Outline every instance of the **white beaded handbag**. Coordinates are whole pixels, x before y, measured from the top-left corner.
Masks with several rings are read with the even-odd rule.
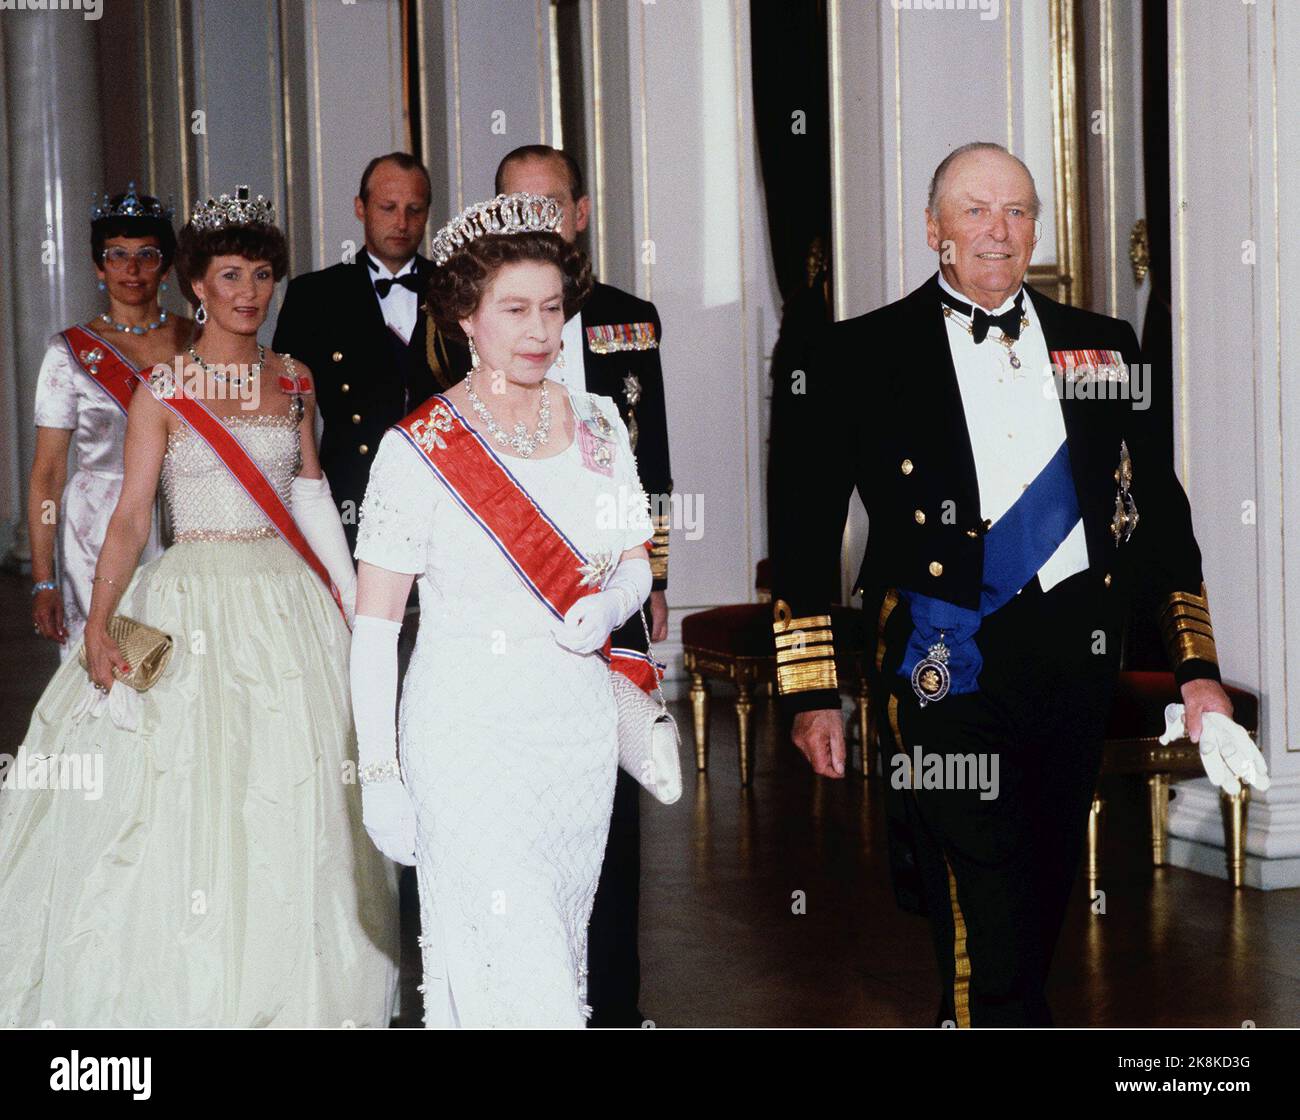
[[[682,780],[679,752],[680,736],[674,719],[667,710],[659,672],[656,667],[655,700],[620,672],[611,673],[617,709],[617,731],[620,767],[627,772],[661,804],[674,804],[682,795]],[[647,654],[653,659],[648,627],[642,608],[639,612],[646,635]]]

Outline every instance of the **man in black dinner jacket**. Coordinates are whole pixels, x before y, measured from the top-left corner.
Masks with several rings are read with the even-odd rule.
[[[301,360],[312,370],[323,429],[320,451],[321,463],[342,518],[350,548],[355,546],[358,514],[374,454],[385,431],[442,387],[427,363],[424,294],[432,263],[416,252],[427,225],[431,186],[427,170],[411,155],[397,152],[372,159],[364,171],[354,207],[364,226],[365,248],[352,260],[294,278],[287,287],[272,346]]]
[[[1150,389],[1134,332],[1128,323],[1057,303],[1022,283],[1037,236],[1038,196],[1027,168],[998,145],[976,144],[957,149],[935,171],[927,212],[927,242],[940,256],[939,273],[897,303],[829,327],[790,387],[788,435],[773,450],[774,629],[782,707],[793,719],[793,740],[820,776],[843,776],[845,748],[824,569],[839,555],[849,496],[856,487],[869,513],[869,539],[859,575],[882,742],[888,743],[886,798],[912,848],[921,899],[929,916],[942,986],[939,1020],[960,1025],[1049,1025],[1044,985],[1074,879],[1100,762],[1104,724],[1117,670],[1121,626],[1136,581],[1155,580],[1167,651],[1185,702],[1189,735],[1199,740],[1202,713],[1232,711],[1219,679],[1216,649],[1187,498],[1150,428]]]
[[[645,609],[651,636],[656,643],[668,637],[667,594],[671,480],[663,377],[660,359],[661,324],[655,305],[610,285],[596,282],[586,304],[563,327],[563,364],[556,363],[546,375],[576,389],[611,397],[629,430],[642,486],[650,498],[654,533],[650,554],[653,587]],[[640,859],[639,785],[619,769],[607,845],[589,928],[587,998],[593,1009],[590,1026],[640,1026],[638,930]],[[557,199],[565,210],[559,233],[572,243],[587,227],[591,205],[578,164],[565,152],[543,145],[529,145],[510,152],[498,166],[495,188],[498,193],[528,192]],[[456,379],[469,369],[468,351],[439,337],[436,352]],[[615,646],[645,651],[646,641],[641,619],[636,616],[611,636]]]

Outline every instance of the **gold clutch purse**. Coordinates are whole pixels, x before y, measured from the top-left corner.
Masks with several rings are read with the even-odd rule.
[[[114,671],[114,678],[138,692],[144,692],[154,685],[164,672],[173,650],[173,639],[162,631],[121,615],[113,615],[107,625],[108,633],[132,668],[129,675]],[[83,644],[79,659],[81,667],[88,667]]]

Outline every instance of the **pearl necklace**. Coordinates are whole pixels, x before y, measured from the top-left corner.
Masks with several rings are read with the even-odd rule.
[[[99,319],[103,322],[117,331],[125,333],[129,332],[139,336],[158,329],[165,325],[169,316],[167,310],[161,309],[158,318],[142,326],[120,323],[116,321],[107,313],[101,313]]]
[[[475,392],[472,383],[472,373],[466,373],[466,390],[469,401],[476,414],[484,423],[489,434],[500,444],[511,447],[522,457],[529,457],[549,440],[550,410],[549,390],[545,381],[542,381],[537,428],[531,437],[522,422],[516,422],[513,435],[508,435],[499,426],[490,412]]]
[[[262,345],[258,345],[258,360],[251,365],[248,376],[243,377],[230,375],[203,360],[192,344],[188,348],[188,354],[202,369],[205,375],[216,381],[228,384],[236,388],[253,381],[260,375],[264,361],[265,351]]]

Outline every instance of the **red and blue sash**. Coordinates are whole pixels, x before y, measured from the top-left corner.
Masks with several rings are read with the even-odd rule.
[[[311,548],[270,481],[229,427],[207,408],[200,399],[185,392],[181,386],[173,384],[169,392],[160,392],[143,372],[137,377],[153,392],[155,397],[203,440],[235,480],[266,517],[281,537],[303,560],[322,581],[343,614],[341,597],[326,568]],[[282,376],[280,383],[286,392],[311,392],[308,378],[292,378],[293,390],[289,388],[290,379]]]
[[[562,620],[573,603],[594,591],[593,574],[599,569],[553,522],[481,436],[447,398],[439,393],[393,428],[420,453],[422,459],[458,505],[483,530],[527,589],[558,620]],[[600,655],[615,670],[649,693],[656,687],[664,666],[641,651],[613,647],[608,640]],[[578,423],[583,423],[575,406]]]
[[[61,333],[78,367],[107,394],[125,415],[129,408],[137,371],[117,349],[100,337],[80,326],[72,326]]]

